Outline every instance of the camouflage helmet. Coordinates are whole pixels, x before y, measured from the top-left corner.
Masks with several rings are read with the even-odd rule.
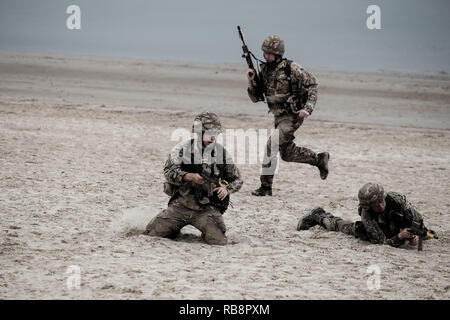
[[[382,185],[375,183],[367,183],[358,191],[359,205],[362,207],[368,209],[373,205],[380,203],[384,200],[385,196],[384,190]]]
[[[196,115],[194,119],[193,131],[196,124],[201,125],[203,133],[205,131],[212,130],[220,132],[222,131],[222,126],[218,116],[214,113],[210,112],[203,112],[201,113]]]
[[[285,51],[284,41],[278,36],[277,35],[274,35],[267,37],[264,41],[261,47],[262,51],[274,54],[275,55],[283,56]]]

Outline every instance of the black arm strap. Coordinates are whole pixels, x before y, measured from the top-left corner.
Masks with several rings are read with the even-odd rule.
[[[286,74],[289,85],[289,94],[292,95],[293,93],[292,87],[291,74],[291,66],[292,60],[290,60],[286,59],[286,61],[285,74]]]

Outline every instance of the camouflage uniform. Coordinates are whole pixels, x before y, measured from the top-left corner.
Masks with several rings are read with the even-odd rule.
[[[361,194],[367,190],[366,186],[372,187],[375,185],[369,183],[362,187],[359,194],[360,198],[360,204],[358,208],[358,212],[361,217],[361,221],[353,222],[336,217],[320,208],[314,209],[315,213],[313,213],[300,219],[297,230],[305,230],[314,225],[319,224],[330,231],[339,231],[357,237],[375,244],[387,244],[394,247],[398,247],[404,244],[407,239],[399,239],[398,236],[401,230],[411,225],[411,221],[421,222],[422,218],[421,214],[407,201],[405,196],[395,192],[384,193],[383,188],[379,189],[381,192],[365,203],[361,199]],[[377,213],[370,209],[370,202],[382,202],[383,198],[386,202],[386,206],[383,213]],[[308,221],[314,215],[314,222]]]
[[[215,186],[207,181],[203,184],[183,181],[183,176],[189,172],[187,168],[194,158],[194,154],[201,154],[203,173],[224,179],[229,182],[228,193],[238,192],[243,183],[238,169],[233,163],[223,146],[217,143],[213,144],[212,148],[202,148],[201,143],[196,143],[192,140],[187,140],[174,147],[165,163],[164,174],[167,181],[165,185],[165,192],[171,196],[168,207],[151,220],[146,229],[147,235],[173,238],[177,236],[181,229],[188,224],[192,225],[202,232],[202,238],[209,244],[225,245],[227,243],[226,230],[222,215],[217,208],[212,205],[210,198],[213,193],[212,190]]]
[[[274,116],[274,127],[279,130],[279,149],[281,158],[285,161],[292,162],[307,163],[311,165],[317,166],[319,161],[318,156],[315,152],[307,148],[296,146],[294,142],[294,132],[302,125],[303,121],[296,112],[303,109],[312,114],[317,100],[318,85],[315,77],[295,62],[289,62],[285,59],[281,59],[278,63],[269,63],[261,64],[261,69],[260,76],[262,85],[259,90],[263,90],[268,102],[269,110]],[[277,165],[277,153],[271,155],[271,144],[272,137],[270,137],[267,143],[262,173],[260,178],[262,187],[271,188],[273,181],[274,172]],[[284,52],[284,42],[276,36],[271,36],[266,39],[262,46],[263,51],[277,54],[281,57]],[[253,102],[258,102],[260,94],[257,88],[248,88],[248,95]],[[290,67],[290,73],[285,71]]]

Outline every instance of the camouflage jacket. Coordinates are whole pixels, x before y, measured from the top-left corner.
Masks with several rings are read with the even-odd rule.
[[[420,222],[422,218],[421,214],[407,201],[405,196],[395,192],[388,192],[385,198],[386,204],[385,211],[381,214],[376,213],[369,209],[358,208],[358,211],[361,216],[361,220],[366,230],[370,242],[377,244],[387,244],[396,247],[404,244],[406,240],[405,239],[401,240],[397,236],[401,229],[410,226],[411,219]]]
[[[216,177],[226,180],[229,184],[227,189],[230,194],[239,190],[243,183],[238,169],[233,163],[226,150],[222,145],[215,143],[211,147],[205,148],[200,147],[192,140],[187,140],[180,143],[173,148],[164,166],[164,175],[167,182],[165,188],[168,182],[172,188],[172,192],[165,192],[172,196],[169,202],[178,197],[180,203],[186,207],[195,210],[201,210],[210,204],[209,198],[212,194],[212,191],[216,186],[206,180],[204,184],[196,184],[192,182],[183,181],[183,177],[188,171],[189,165],[193,163],[200,164],[204,173],[209,175],[213,174]]]
[[[303,109],[307,111],[311,114],[313,111],[317,101],[318,85],[315,77],[295,62],[290,63],[291,73],[290,71],[291,85],[290,91],[288,76],[286,70],[288,66],[288,60],[282,59],[277,65],[271,68],[265,64],[261,64],[261,69],[260,76],[262,84],[261,88],[266,96],[270,110],[275,116],[285,112],[290,113]],[[258,102],[256,88],[251,89],[253,90],[248,89],[248,95],[253,102]],[[272,99],[274,102],[270,103]]]

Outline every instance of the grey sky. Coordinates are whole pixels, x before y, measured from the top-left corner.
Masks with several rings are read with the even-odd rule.
[[[35,1],[13,0],[0,0],[0,49],[56,53],[88,54],[199,62],[241,62],[241,50],[236,28],[238,24],[243,28],[248,45],[261,58],[260,46],[263,39],[270,34],[278,34],[286,40],[286,56],[306,66],[316,68],[362,70],[441,71],[450,71],[450,0],[372,0],[328,0],[226,1],[204,0],[193,1],[170,0],[132,0],[128,1],[108,0],[45,0]],[[366,25],[366,7],[371,4],[380,5],[382,30],[367,30]],[[66,25],[66,8],[73,3],[81,7],[81,30],[67,30]]]

